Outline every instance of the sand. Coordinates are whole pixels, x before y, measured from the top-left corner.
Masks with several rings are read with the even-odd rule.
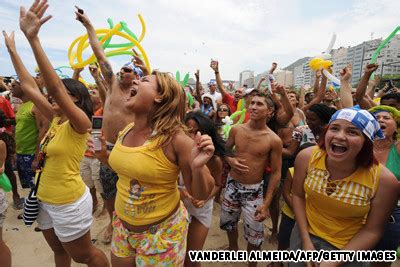
[[[18,220],[17,217],[23,211],[15,211],[10,204],[6,215],[6,219],[3,228],[3,239],[9,247],[12,253],[12,266],[19,267],[23,267],[27,266],[32,267],[47,267],[54,266],[53,253],[40,232],[35,232],[33,227],[28,228],[24,225],[22,220]],[[212,226],[207,238],[204,249],[214,249],[219,250],[228,248],[228,241],[225,232],[219,229],[219,222],[220,206],[216,203],[214,206]],[[109,221],[108,216],[95,217],[91,229],[91,235],[95,245],[97,247],[104,251],[108,258],[110,258],[110,245],[106,245],[101,242],[104,228],[108,225]],[[247,263],[205,263],[201,266],[247,266]],[[240,223],[239,228],[240,249],[246,249],[246,243],[243,237],[243,225]],[[266,242],[264,242],[262,249],[267,250],[276,248],[276,245],[270,244],[268,240],[269,231],[267,229],[266,234]],[[28,190],[20,190],[20,194],[25,197],[28,193]],[[400,267],[400,260],[391,265],[395,267]],[[9,203],[12,203],[12,194],[8,193]],[[266,225],[268,229],[271,225],[270,220],[266,220]],[[73,263],[72,266],[86,266],[81,264]],[[265,262],[257,265],[260,266],[266,266]],[[99,209],[95,214],[96,216],[99,212]]]

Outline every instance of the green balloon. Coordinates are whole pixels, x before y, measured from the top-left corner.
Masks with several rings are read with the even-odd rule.
[[[6,192],[7,192],[11,191],[12,187],[12,186],[9,179],[7,175],[3,172],[2,176],[1,174],[0,177],[0,187]]]
[[[126,33],[132,37],[137,41],[138,41],[138,39],[136,35],[129,29],[126,22],[122,21],[120,22],[122,27],[121,29],[126,32]]]
[[[395,35],[399,30],[400,32],[400,26],[398,26],[386,39],[382,41],[374,53],[372,57],[370,62],[371,64],[375,63],[379,54],[382,49]]]
[[[182,85],[184,88],[187,84],[189,80],[189,73],[187,73],[184,78],[183,83],[182,81]]]

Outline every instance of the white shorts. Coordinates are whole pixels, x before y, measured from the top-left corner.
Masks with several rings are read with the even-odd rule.
[[[80,172],[84,182],[90,189],[95,188],[97,192],[102,193],[103,193],[103,189],[101,184],[99,174],[100,176],[100,162],[98,159],[85,156],[82,160],[80,166]]]
[[[190,222],[193,215],[201,224],[203,224],[206,228],[210,228],[212,222],[212,218],[213,204],[214,199],[212,199],[208,200],[202,208],[198,208],[194,207],[191,201],[187,198],[183,200],[183,202],[190,216]]]
[[[53,228],[56,235],[61,242],[70,242],[79,238],[86,234],[90,229],[93,220],[92,213],[92,208],[93,204],[91,195],[87,186],[85,192],[82,197],[73,203],[60,205],[54,205],[45,203],[39,201],[39,213],[37,221],[38,225],[41,230],[47,230]]]

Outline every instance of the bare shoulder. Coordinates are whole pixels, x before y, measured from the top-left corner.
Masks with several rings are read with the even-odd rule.
[[[309,162],[309,161],[311,158],[313,151],[316,147],[317,146],[313,146],[306,148],[302,150],[298,153],[296,157],[296,161],[299,160],[302,162]]]
[[[245,127],[243,124],[237,124],[235,125],[231,128],[232,135],[233,134],[235,134],[245,130],[244,126]]]
[[[175,134],[172,138],[172,144],[175,150],[180,150],[184,148],[186,146],[191,145],[193,144],[193,140],[183,131],[179,131],[179,132]]]
[[[384,166],[381,163],[380,180],[379,185],[382,186],[389,188],[394,188],[399,187],[399,183],[400,184],[396,178],[393,173]]]

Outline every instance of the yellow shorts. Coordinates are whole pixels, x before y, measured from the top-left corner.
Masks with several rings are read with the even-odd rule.
[[[145,232],[139,233],[131,232],[123,226],[121,221],[114,212],[113,219],[113,238],[111,246],[112,253],[117,257],[135,257],[136,266],[183,266],[186,252],[186,240],[188,228],[188,214],[182,202],[181,201],[180,206],[174,214],[161,223],[153,226]]]

